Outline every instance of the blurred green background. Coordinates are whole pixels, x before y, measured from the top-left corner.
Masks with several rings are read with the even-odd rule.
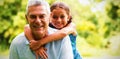
[[[78,33],[77,42],[77,46],[78,50],[82,56],[82,57],[105,56],[107,55],[112,56],[120,56],[120,1],[118,0],[45,0],[48,1],[50,5],[54,2],[57,1],[62,1],[68,4],[71,10],[71,13],[73,17],[73,21],[76,25],[76,29]],[[27,0],[0,0],[0,55],[9,55],[9,47],[12,40],[15,36],[22,32],[23,32],[24,26],[27,23],[24,16],[25,14],[25,12]]]

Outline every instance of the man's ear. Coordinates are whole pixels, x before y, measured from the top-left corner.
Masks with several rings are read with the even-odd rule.
[[[27,15],[25,15],[25,16],[27,23],[29,23],[28,20]]]

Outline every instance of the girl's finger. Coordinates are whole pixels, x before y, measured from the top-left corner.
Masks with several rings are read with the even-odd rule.
[[[35,52],[36,59],[38,59],[38,54],[39,53]]]
[[[45,58],[46,59],[48,59],[48,56],[45,50],[43,53],[43,54]]]
[[[43,59],[47,59],[46,55],[44,54],[44,50],[43,52],[39,52],[40,57]]]

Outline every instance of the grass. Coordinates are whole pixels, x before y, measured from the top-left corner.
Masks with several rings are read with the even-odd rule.
[[[5,56],[9,54],[9,49],[8,48],[4,48],[4,47],[0,45],[0,56],[3,55],[1,56]]]
[[[84,38],[82,38],[78,36],[77,38],[77,48],[78,48],[78,50],[83,57],[120,56],[120,51],[119,50],[120,50],[120,46],[117,46],[117,45],[112,45],[115,44],[116,41],[115,40],[116,40],[116,38],[114,39],[114,43],[111,43],[111,45],[109,46],[109,48],[96,48],[96,47],[92,46],[87,43]],[[119,40],[119,39],[118,39]],[[118,41],[117,42],[118,42]],[[119,41],[120,42],[120,41]],[[117,48],[116,47],[117,47]],[[114,48],[114,49],[113,49]],[[115,48],[116,48],[116,49]]]

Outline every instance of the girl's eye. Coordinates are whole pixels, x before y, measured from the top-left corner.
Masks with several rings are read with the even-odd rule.
[[[54,20],[55,19],[59,18],[57,16],[53,16]]]
[[[60,18],[64,18],[66,16],[60,16]]]

